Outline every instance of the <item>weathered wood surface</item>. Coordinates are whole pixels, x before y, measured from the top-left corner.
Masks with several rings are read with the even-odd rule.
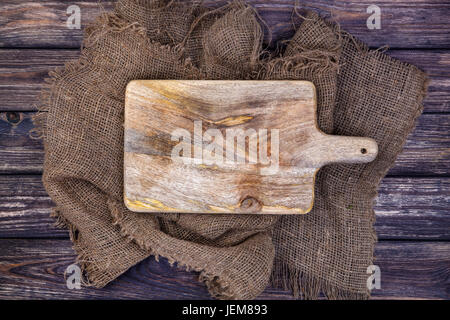
[[[31,119],[32,113],[5,112],[0,114],[0,174],[8,174],[20,172],[27,173],[41,173],[42,171],[44,153],[42,140],[31,139],[28,132],[34,127]]]
[[[379,239],[418,240],[450,240],[450,216],[448,210],[448,204],[450,200],[450,178],[401,178],[394,177],[383,179],[380,188],[375,207],[376,217],[376,231]],[[40,175],[12,175],[0,177],[0,238],[68,238],[67,230],[54,227],[55,219],[49,217],[53,204],[43,187]]]
[[[15,111],[19,110],[26,111],[36,111],[39,103],[39,94],[44,84],[44,79],[48,77],[48,72],[59,66],[63,66],[66,61],[75,59],[79,57],[79,50],[45,50],[23,49],[5,49],[0,51],[0,110],[5,111]]]
[[[413,133],[409,135],[405,148],[397,160],[395,166],[389,171],[389,175],[404,176],[410,175],[417,176],[447,176],[450,171],[450,114],[425,114],[419,117],[417,125]],[[30,138],[27,132],[34,127],[31,121],[32,112],[0,112],[0,166],[0,174],[37,174],[42,172],[43,154],[44,156],[42,141]]]
[[[431,78],[429,92],[425,102],[425,113],[441,113],[420,117],[415,133],[410,136],[405,151],[389,174],[407,176],[383,178],[376,208],[377,214],[376,230],[380,239],[437,240],[449,240],[448,202],[449,186],[448,174],[450,91],[450,38],[449,2],[444,0],[380,1],[302,1],[332,12],[344,29],[356,35],[373,47],[385,45],[409,50],[389,50],[388,54],[414,64],[427,71]],[[5,0],[0,3],[0,48],[0,86],[0,111],[34,111],[37,96],[48,70],[78,56],[83,30],[71,30],[66,27],[68,5],[80,5],[82,28],[99,13],[98,0],[82,0],[74,3],[61,0],[45,0],[35,1]],[[152,260],[141,263],[104,290],[86,289],[76,292],[66,289],[62,276],[64,269],[73,262],[74,256],[69,240],[11,239],[0,242],[0,296],[11,298],[155,298],[209,298],[203,285],[197,283],[195,275],[170,268],[164,259],[159,265]],[[52,205],[40,181],[40,175],[21,176],[16,173],[42,173],[42,143],[27,138],[26,133],[31,127],[30,113],[13,112],[0,114],[0,237],[18,238],[68,237],[66,232],[52,227],[53,221],[48,215]],[[424,241],[392,242],[381,241],[377,246],[376,253],[382,273],[382,290],[374,291],[374,298],[442,298],[449,299],[449,242]],[[274,32],[274,41],[292,36],[291,13],[294,0],[249,0],[255,5]],[[381,30],[368,30],[366,26],[367,8],[371,3],[381,7]],[[275,299],[291,297],[284,293],[269,288],[262,297]],[[69,50],[42,50],[42,48],[74,48]],[[106,9],[111,9],[111,3],[102,1]],[[207,0],[210,5],[217,5],[219,1]]]
[[[428,51],[414,50],[388,50],[386,53],[391,56],[405,62],[415,65],[427,73],[429,80],[427,96],[424,101],[424,113],[431,112],[450,112],[450,51],[446,50],[432,50]]]
[[[300,1],[305,7],[316,8],[331,15],[341,24],[343,29],[348,31],[374,47],[386,45],[397,48],[450,48],[450,35],[447,31],[450,26],[449,14],[450,8],[448,1],[442,0],[427,1],[423,0],[399,1],[382,0],[375,2],[367,0],[359,1],[350,1],[346,0],[328,1]],[[2,15],[0,22],[0,47],[41,47],[72,48],[79,47],[82,39],[82,29],[68,29],[67,24],[67,8],[71,5],[75,4],[79,6],[81,11],[81,24],[82,28],[92,21],[100,12],[99,2],[95,0],[82,0],[74,3],[61,0],[43,0],[39,1],[5,0],[0,3],[0,11]],[[296,0],[278,0],[274,1],[256,0],[245,1],[254,6],[272,30],[274,41],[290,37],[293,33],[292,13]],[[367,8],[375,3],[381,10],[381,29],[368,30],[366,22],[371,13],[367,13]],[[223,1],[206,0],[205,4],[212,7],[216,7],[227,2]],[[105,10],[110,10],[112,6],[112,1],[100,1]]]
[[[75,255],[68,240],[44,240],[2,239],[0,243],[0,299],[147,299],[211,299],[206,290],[205,286],[197,281],[197,274],[180,270],[170,266],[164,258],[158,263],[152,258],[145,260],[129,270],[105,288],[97,289],[83,287],[79,290],[67,288],[63,275],[66,268],[74,263]],[[378,243],[375,251],[376,263],[381,269],[381,289],[373,291],[373,299],[449,299],[450,242],[396,242],[384,241]],[[292,299],[291,294],[281,289],[268,288],[258,299]]]
[[[63,66],[64,62],[78,58],[80,50],[4,49],[0,49],[0,111],[34,111],[38,102],[39,93],[44,83],[44,78],[48,77],[48,72],[58,66]],[[400,60],[414,64],[426,72],[430,78],[428,94],[424,102],[424,112],[450,112],[450,51],[444,50],[388,50],[388,54]]]
[[[306,81],[164,80],[137,80],[129,83],[126,89],[124,127],[124,202],[130,210],[138,212],[240,213],[245,214],[306,214],[312,209],[314,196],[314,183],[316,172],[323,166],[333,163],[368,163],[376,158],[379,149],[375,140],[364,137],[349,137],[328,135],[318,129],[316,91],[313,83]]]

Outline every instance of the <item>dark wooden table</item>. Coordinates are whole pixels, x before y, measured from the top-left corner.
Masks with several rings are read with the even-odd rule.
[[[72,4],[80,6],[82,28],[100,12],[98,0],[65,1],[58,0],[25,1],[21,0],[2,0],[0,4],[0,298],[27,299],[99,298],[180,299],[209,298],[206,289],[196,279],[196,274],[177,270],[163,260],[160,264],[150,258],[134,267],[106,288],[73,290],[67,289],[63,276],[66,267],[74,262],[75,256],[66,231],[55,228],[49,214],[52,203],[41,183],[43,148],[41,141],[30,139],[27,134],[32,125],[31,117],[36,111],[37,95],[49,70],[79,56],[82,30],[68,28],[66,22],[68,18],[67,9]],[[381,269],[381,289],[373,291],[373,299],[450,299],[450,174],[450,2],[445,0],[373,1],[337,1],[301,1],[331,13],[344,29],[354,34],[373,47],[390,45],[388,54],[418,66],[430,74],[431,80],[424,112],[396,164],[382,182],[376,204],[376,229],[379,239],[376,249],[376,263]],[[295,1],[281,0],[267,1],[247,1],[256,7],[273,31],[275,40],[292,36],[291,12]],[[381,29],[369,30],[366,23],[368,17],[367,6],[377,4],[381,10]],[[283,299],[291,298],[289,293],[269,287],[260,298]],[[107,11],[113,6],[110,2],[101,2]],[[210,5],[217,5],[216,1],[206,1]]]

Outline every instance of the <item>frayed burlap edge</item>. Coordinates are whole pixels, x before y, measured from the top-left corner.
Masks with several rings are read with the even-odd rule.
[[[143,249],[148,251],[158,262],[160,257],[167,259],[170,265],[189,272],[193,271],[199,273],[198,281],[205,284],[209,293],[214,297],[218,299],[236,299],[236,295],[232,290],[225,272],[219,276],[209,271],[207,267],[200,265],[194,260],[186,257],[182,260],[176,257],[170,252],[160,247],[154,246],[148,241],[144,241],[138,237],[136,235],[125,219],[122,211],[114,200],[110,199],[108,203],[113,219],[113,223],[119,227],[122,236],[129,241],[133,241],[139,245]],[[158,230],[157,232],[162,232]]]

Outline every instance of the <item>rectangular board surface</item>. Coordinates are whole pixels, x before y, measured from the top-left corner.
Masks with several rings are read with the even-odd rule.
[[[377,153],[377,145],[372,139],[326,135],[318,129],[316,118],[316,94],[314,84],[306,81],[225,81],[139,80],[130,82],[126,94],[124,134],[124,201],[129,210],[140,212],[242,213],[303,214],[311,210],[313,203],[314,177],[320,167],[332,162],[362,163],[372,161]]]

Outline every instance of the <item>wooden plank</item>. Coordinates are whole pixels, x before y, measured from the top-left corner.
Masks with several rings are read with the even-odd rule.
[[[152,258],[147,259],[129,270],[106,287],[101,289],[83,287],[79,290],[67,288],[64,278],[64,272],[67,267],[74,263],[75,255],[68,240],[34,240],[13,239],[0,241],[0,298],[5,299],[168,299],[210,299],[204,285],[197,281],[197,274],[180,270],[170,266],[164,258],[159,264]],[[449,283],[448,277],[450,264],[449,254],[450,242],[393,242],[387,241],[377,243],[375,254],[377,258],[376,263],[381,269],[381,289],[373,290],[373,299],[449,299],[448,287]],[[291,299],[290,293],[280,289],[268,288],[258,299]]]
[[[450,216],[448,212],[448,204],[450,200],[450,178],[384,178],[381,184],[375,208],[376,216],[376,231],[379,239],[414,240],[450,240]],[[0,238],[41,238],[68,237],[66,230],[54,227],[55,219],[49,217],[51,209],[54,205],[48,196],[42,184],[41,176],[37,175],[26,176],[16,175],[0,176]]]
[[[395,58],[405,62],[413,64],[427,73],[431,78],[435,78],[438,80],[442,78],[450,78],[450,50],[398,50],[395,49],[391,50],[387,50],[385,53]],[[449,109],[442,111],[450,111]]]
[[[28,133],[33,127],[32,118],[33,113],[1,112],[0,117],[0,174],[5,174],[21,172],[24,173],[41,173],[42,169],[44,154],[42,140],[32,139]]]
[[[35,111],[40,91],[49,71],[58,66],[63,66],[65,61],[77,59],[79,55],[79,50],[57,50],[25,49],[0,49],[0,111]],[[424,112],[450,112],[450,51],[446,50],[389,50],[388,54],[403,61],[414,64],[428,73],[431,79],[429,86],[428,95],[424,102],[425,106]]]
[[[343,29],[348,31],[374,47],[386,45],[397,48],[450,48],[449,20],[450,6],[447,0],[426,0],[397,1],[383,0],[375,2],[369,0],[357,1],[340,0],[332,1],[321,0],[321,1],[301,1],[305,7],[316,8],[323,13],[328,12],[341,24]],[[82,37],[82,29],[99,14],[100,8],[97,0],[81,0],[74,3],[80,7],[81,13],[81,30],[67,28],[67,21],[68,17],[67,8],[73,4],[62,0],[23,1],[19,0],[1,1],[0,8],[2,15],[0,22],[0,47],[28,47],[41,48],[45,47],[74,48],[79,47]],[[292,10],[296,0],[247,0],[246,2],[257,8],[261,16],[272,30],[274,41],[288,38],[293,35],[292,16]],[[381,10],[381,29],[369,30],[367,26],[367,20],[372,13],[367,13],[367,8],[375,3]],[[205,5],[215,8],[226,1],[206,0]],[[106,11],[112,8],[112,1],[101,1]]]
[[[0,238],[18,238],[61,237],[68,238],[68,232],[64,229],[55,227],[55,219],[50,217],[51,209],[54,205],[43,186],[41,175],[11,175],[9,176],[0,176]]]
[[[442,240],[450,240],[450,218],[448,210],[448,205],[450,202],[450,178],[408,178],[386,177],[381,182],[375,206],[376,218],[375,228],[379,239]]]
[[[380,267],[381,275],[381,290],[373,290],[373,299],[394,299],[398,298],[403,299],[450,299],[449,285],[450,257],[450,242],[379,242],[376,247],[375,252],[375,264]]]
[[[450,114],[424,114],[419,117],[417,124],[414,130],[409,136],[402,152],[397,159],[393,168],[389,171],[388,175],[399,175],[403,176],[414,175],[424,176],[437,175],[448,176],[449,172],[450,158]]]
[[[424,113],[431,112],[450,112],[450,51],[446,50],[433,50],[429,51],[415,50],[388,50],[387,54],[397,59],[417,66],[428,74],[430,81],[428,85],[428,91],[427,96],[424,101]]]
[[[79,56],[79,50],[43,50],[23,49],[19,50],[13,49],[11,50],[0,50],[0,110],[5,111],[19,111],[17,110],[27,111],[36,110],[39,103],[39,95],[44,83],[44,79],[48,77],[48,72],[59,66],[64,65],[65,61],[77,59]]]
[[[101,12],[99,1],[87,1],[83,0],[75,2],[68,2],[61,0],[53,1],[49,0],[31,1],[9,0],[1,2],[0,7],[1,16],[0,23],[0,47],[47,48],[79,48],[81,44],[84,27],[94,20]],[[70,15],[67,12],[69,6],[74,4],[80,7],[81,29],[70,29],[66,23]],[[112,1],[103,3],[106,10],[112,9]]]
[[[450,151],[449,147],[450,139],[450,114],[423,114],[418,120],[416,128],[409,137],[402,153],[399,157],[394,167],[390,170],[389,175],[402,176],[447,176],[450,170]],[[31,120],[32,112],[0,112],[0,174],[32,174],[41,173],[44,154],[42,140],[31,139],[28,135],[29,130],[33,127]]]

